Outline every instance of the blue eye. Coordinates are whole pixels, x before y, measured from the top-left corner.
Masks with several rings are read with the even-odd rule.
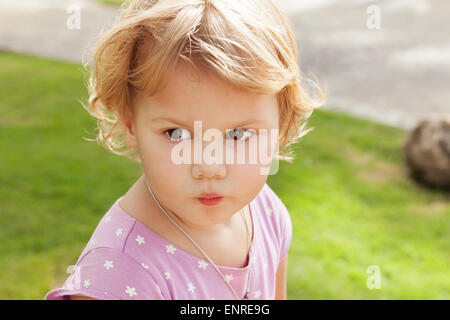
[[[190,137],[190,132],[187,130],[180,128],[176,128],[172,129],[169,129],[163,132],[168,134],[172,142],[179,142],[182,137],[186,137],[186,133],[184,136],[182,130],[186,130],[184,131],[187,132],[188,136],[186,139],[189,139]]]
[[[241,128],[237,129],[233,129],[228,131],[227,134],[230,137],[234,140],[241,141],[243,141],[255,134],[257,132],[253,129],[244,129]]]

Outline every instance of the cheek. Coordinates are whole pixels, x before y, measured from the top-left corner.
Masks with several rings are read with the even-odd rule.
[[[172,162],[170,157],[171,149],[171,144],[159,141],[163,139],[152,139],[153,143],[143,146],[141,151],[142,165],[144,171],[146,175],[151,181],[152,185],[152,189],[157,190],[160,202],[166,204],[173,203],[177,203],[180,195],[185,195],[186,191],[185,185],[188,178],[186,169],[186,165],[177,165]]]
[[[235,186],[235,190],[236,194],[240,194],[244,202],[243,203],[245,204],[251,201],[260,191],[267,179],[267,175],[262,175],[260,172],[261,165],[235,165],[233,166],[229,166],[229,175],[233,185]]]
[[[238,185],[245,185],[248,183],[250,184],[261,180],[265,180],[266,176],[262,175],[260,169],[264,167],[255,163],[254,165],[248,164],[241,165],[229,165],[228,168],[230,178],[232,175],[233,181],[239,181]]]
[[[246,190],[246,192],[251,193],[258,192],[266,180],[267,176],[261,173],[265,165],[261,163],[261,159],[259,152],[258,135],[248,139],[247,143],[237,143],[234,150],[235,154],[234,163],[228,165],[228,175],[233,180],[233,184],[237,185],[239,190]],[[237,159],[244,161],[246,163],[239,163]]]
[[[241,163],[245,162],[245,165],[262,168],[262,167],[269,166],[273,158],[278,147],[278,133],[275,131],[267,130],[267,132],[260,132],[248,139],[245,143],[243,142],[236,143],[234,150],[235,157],[234,158],[234,163],[242,165]],[[230,151],[233,148],[229,148]],[[249,170],[255,170],[254,168]]]
[[[164,175],[172,176],[177,174],[182,166],[178,166],[173,163],[171,159],[171,151],[174,145],[170,143],[167,137],[163,133],[147,132],[142,132],[139,136],[139,149],[142,159],[143,165],[154,171],[158,170],[158,175],[164,179]]]

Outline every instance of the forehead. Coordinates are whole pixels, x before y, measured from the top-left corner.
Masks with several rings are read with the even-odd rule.
[[[244,118],[251,118],[270,119],[278,116],[278,108],[276,95],[260,95],[241,88],[238,88],[223,80],[211,72],[203,70],[195,70],[190,66],[185,63],[180,63],[176,65],[173,73],[168,76],[167,86],[153,96],[147,97],[141,100],[140,107],[143,107],[145,113],[153,117],[160,116],[170,116],[185,120],[190,119],[195,119],[200,120],[210,116],[214,116],[218,118],[242,120]]]

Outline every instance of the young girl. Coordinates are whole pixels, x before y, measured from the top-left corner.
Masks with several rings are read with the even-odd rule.
[[[143,174],[128,191],[114,202],[99,223],[64,285],[47,293],[44,299],[286,299],[287,254],[292,236],[291,220],[286,207],[266,182],[268,174],[261,170],[268,164],[226,162],[220,148],[226,153],[234,151],[237,157],[249,153],[250,141],[257,141],[263,130],[277,130],[277,147],[283,152],[270,152],[270,161],[280,159],[292,162],[293,158],[288,147],[304,134],[302,122],[320,105],[324,95],[319,89],[318,100],[310,98],[300,86],[297,46],[292,32],[285,18],[272,0],[135,0],[123,5],[113,26],[102,35],[95,49],[94,66],[90,81],[90,98],[87,110],[98,119],[99,129],[97,140],[114,153],[130,157],[142,164]],[[196,132],[199,122],[204,130],[215,129],[227,144],[214,151],[217,162],[197,161],[192,157],[187,157],[191,162],[179,164],[176,160],[176,147],[197,145],[207,148]]]

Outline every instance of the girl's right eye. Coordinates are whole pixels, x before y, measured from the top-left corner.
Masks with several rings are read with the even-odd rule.
[[[189,139],[190,139],[190,133],[189,131],[185,129],[179,128],[175,128],[173,129],[169,129],[163,132],[168,134],[172,142],[177,142],[181,141],[180,138]],[[184,132],[182,131],[184,130]],[[182,134],[184,133],[184,135]]]

